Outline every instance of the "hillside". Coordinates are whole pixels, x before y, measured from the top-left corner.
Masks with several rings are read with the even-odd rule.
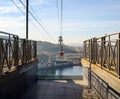
[[[48,42],[38,41],[37,44],[37,50],[38,54],[44,52],[57,53],[59,50],[60,46],[59,45]],[[67,53],[77,53],[78,51],[79,50],[74,47],[64,45],[64,52]]]

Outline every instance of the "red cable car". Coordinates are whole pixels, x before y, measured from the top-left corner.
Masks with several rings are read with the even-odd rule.
[[[58,53],[59,56],[64,56],[63,45],[63,40],[62,36],[59,36],[59,41],[58,39],[60,47],[61,48],[59,52]]]
[[[64,56],[64,51],[59,51],[59,56]]]

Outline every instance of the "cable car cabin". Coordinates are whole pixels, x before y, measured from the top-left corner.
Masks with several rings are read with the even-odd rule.
[[[64,51],[59,51],[59,56],[64,56]]]

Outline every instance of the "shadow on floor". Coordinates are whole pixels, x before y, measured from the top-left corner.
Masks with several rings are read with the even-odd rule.
[[[38,82],[33,86],[30,87],[32,88],[29,88],[27,92],[23,94],[23,96],[19,99],[99,99],[96,95],[92,90],[88,89],[87,85],[85,85],[83,80],[73,80],[69,79],[71,80],[67,79],[69,80],[38,80]]]

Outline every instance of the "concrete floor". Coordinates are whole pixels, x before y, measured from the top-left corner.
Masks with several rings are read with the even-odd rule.
[[[38,82],[30,88],[28,90],[21,98],[22,99],[99,99],[95,93],[95,92],[87,88],[87,87],[84,81],[80,80],[38,80]]]

